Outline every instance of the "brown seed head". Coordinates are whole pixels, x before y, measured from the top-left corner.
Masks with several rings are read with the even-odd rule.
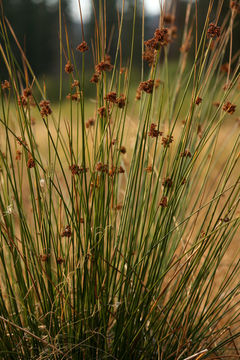
[[[126,152],[126,147],[125,146],[121,146],[120,148],[120,152],[123,154],[126,154],[127,150]]]
[[[30,88],[25,88],[23,91],[23,96],[26,97],[26,98],[31,96],[32,94],[32,92]]]
[[[165,148],[170,146],[170,145],[173,141],[173,136],[167,135],[167,137],[162,137],[162,144]]]
[[[108,93],[105,97],[105,99],[109,102],[116,103],[117,101],[117,96],[116,92],[112,92]]]
[[[169,42],[170,41],[169,36],[169,30],[166,28],[160,28],[156,29],[156,30],[154,34],[154,37],[157,42],[160,46],[166,46]]]
[[[198,96],[196,99],[195,103],[197,104],[195,105],[198,105],[202,103],[202,98]]]
[[[152,173],[153,168],[152,165],[148,165],[145,169],[146,172],[148,173]]]
[[[163,196],[159,204],[161,207],[166,208],[168,204],[168,201],[166,196]]]
[[[104,118],[102,117],[106,116],[106,109],[103,105],[103,107],[100,107],[98,110],[98,112],[100,116],[100,117]]]
[[[16,151],[16,155],[15,159],[18,161],[22,160],[21,159],[22,152],[19,150]]]
[[[1,86],[2,90],[9,90],[10,89],[10,85],[9,81],[5,80],[1,83]]]
[[[186,150],[180,154],[182,155],[179,156],[184,157],[191,157],[191,154],[189,150],[188,149],[184,149]]]
[[[69,237],[67,238],[71,237],[71,233],[72,234],[70,225],[66,225],[64,229],[61,234],[61,237]]]
[[[48,254],[44,254],[40,255],[40,258],[42,262],[46,262],[48,260],[49,256]]]
[[[31,154],[29,153],[28,152],[28,157],[27,166],[28,168],[32,168],[35,167],[35,162]]]
[[[101,61],[99,64],[98,63],[95,67],[97,73],[102,73],[104,71],[111,71],[113,68],[113,64],[112,66],[108,60],[103,60],[105,61]]]
[[[141,90],[139,90],[139,87],[136,92],[136,97],[135,98],[136,100],[140,100],[141,98]]]
[[[18,97],[18,102],[19,106],[26,107],[28,104],[27,98],[25,96],[21,95],[22,96]]]
[[[78,45],[76,49],[77,50],[83,53],[84,52],[88,51],[89,48],[86,41],[84,41]]]
[[[150,131],[148,133],[149,136],[153,138],[155,137],[156,139],[159,135],[160,137],[163,133],[156,129],[157,125],[153,123],[150,125]]]
[[[74,80],[71,86],[71,88],[78,87],[80,86],[80,84],[78,80]]]
[[[90,80],[91,83],[98,83],[99,79],[99,73],[94,73],[91,79]]]
[[[236,105],[233,104],[229,102],[228,101],[225,105],[224,103],[223,109],[224,111],[232,115],[234,113],[236,109]]]
[[[65,66],[65,72],[69,74],[70,74],[74,71],[74,67],[73,66],[70,62],[69,59],[67,63]]]
[[[155,49],[150,47],[146,47],[145,51],[144,51],[142,56],[143,58],[143,60],[147,62],[149,66],[152,66],[153,62],[154,64],[155,58]]]
[[[52,114],[52,111],[50,107],[50,101],[46,100],[42,100],[39,105],[41,110],[40,112],[42,117],[45,117]]]
[[[207,37],[210,38],[220,37],[220,27],[215,25],[216,24],[211,23],[209,26],[207,33]]]
[[[79,94],[78,93],[70,94],[70,93],[65,97],[69,100],[72,99],[72,101],[78,101],[79,99]]]
[[[116,101],[118,105],[118,108],[122,109],[122,107],[123,109],[126,103],[126,98],[124,94],[121,94],[120,97],[118,97]]]
[[[162,183],[163,186],[166,187],[171,187],[173,183],[172,179],[169,177],[168,177],[164,179]]]
[[[56,260],[57,264],[60,265],[64,262],[66,261],[61,257],[58,257]]]
[[[142,91],[143,91],[149,94],[153,92],[154,82],[154,80],[146,80],[148,81],[141,82],[139,86],[139,90]]]

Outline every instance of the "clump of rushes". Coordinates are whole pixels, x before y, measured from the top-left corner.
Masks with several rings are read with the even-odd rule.
[[[68,80],[69,90],[59,89],[60,99],[52,107],[46,84],[42,88],[18,41],[19,55],[11,47],[15,37],[14,30],[4,16],[4,5],[0,17],[0,63],[5,65],[6,78],[0,79],[0,271],[0,359],[20,360],[47,359],[51,360],[118,359],[154,360],[229,359],[239,358],[240,328],[240,314],[239,208],[240,204],[239,169],[240,156],[239,115],[239,52],[234,53],[235,31],[238,25],[239,2],[231,1],[228,13],[221,13],[222,0],[215,9],[215,2],[209,0],[209,8],[199,8],[199,2],[189,1],[183,26],[181,44],[176,48],[173,39],[177,36],[175,2],[166,2],[167,13],[162,9],[158,26],[151,39],[145,39],[143,18],[142,33],[135,31],[136,17],[144,14],[143,1],[136,1],[137,6],[129,7],[132,17],[131,49],[128,57],[123,57],[126,51],[122,37],[126,14],[125,7],[118,13],[117,31],[108,34],[108,1],[96,1],[94,12],[96,28],[88,45],[84,39],[84,23],[78,36],[84,40],[77,47],[72,45],[66,27],[65,42],[61,12],[59,32],[62,76]],[[139,70],[135,48],[138,38],[143,45],[138,60],[143,62]],[[199,25],[200,10],[205,14],[205,25]],[[86,50],[92,59],[86,67]],[[106,49],[115,54],[111,61]],[[18,62],[16,58],[23,58],[23,66]],[[136,89],[136,102],[131,96]],[[180,57],[172,59],[178,51]]]

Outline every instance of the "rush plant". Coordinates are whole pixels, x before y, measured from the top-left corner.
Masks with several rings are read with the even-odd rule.
[[[66,29],[62,29],[61,0],[59,6],[60,62],[59,103],[51,104],[45,84],[41,86],[14,33],[14,24],[2,14],[0,26],[0,55],[10,77],[1,80],[0,139],[0,359],[158,359],[171,360],[240,358],[239,275],[239,197],[240,193],[239,170],[240,141],[239,134],[239,53],[232,53],[233,29],[239,21],[239,2],[232,2],[223,22],[219,23],[223,1],[219,2],[213,23],[213,0],[209,1],[204,28],[198,26],[198,4],[188,3],[182,41],[178,62],[171,63],[169,52],[177,31],[174,25],[174,5],[169,16],[162,7],[159,24],[151,39],[144,39],[144,22],[141,35],[135,33],[136,15],[140,8],[144,20],[143,2],[135,0],[132,19],[131,51],[128,59],[121,59],[122,49],[121,35],[124,24],[124,0],[119,18],[118,35],[115,57],[111,59],[107,53],[105,5],[99,0],[99,14],[95,13],[95,33],[91,47],[85,40],[83,30],[81,43],[73,49]],[[141,75],[137,84],[132,78],[134,38],[142,36],[143,59]],[[85,70],[85,53],[92,50],[95,67],[91,78]],[[89,79],[96,90],[95,103],[89,101],[86,86]],[[22,59],[22,66],[10,45],[14,38]],[[65,95],[62,86],[64,76],[69,79],[69,91]],[[133,89],[136,93],[136,101],[130,96]],[[189,55],[192,47],[194,56]]]

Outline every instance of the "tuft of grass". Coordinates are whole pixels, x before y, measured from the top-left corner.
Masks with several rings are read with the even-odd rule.
[[[175,27],[165,24],[166,18],[163,10],[160,17],[160,26],[153,35],[153,39],[144,44],[144,12],[143,8],[142,45],[145,59],[149,59],[150,67],[143,64],[139,83],[132,82],[134,43],[136,12],[141,6],[136,0],[133,11],[131,52],[127,60],[121,59],[121,35],[124,24],[124,0],[119,18],[118,39],[115,56],[112,60],[107,56],[106,15],[105,2],[99,1],[99,14],[95,14],[95,36],[91,44],[95,66],[92,86],[96,88],[96,100],[88,100],[85,88],[85,51],[91,51],[91,45],[85,44],[83,27],[80,51],[72,48],[66,27],[62,26],[61,1],[59,1],[60,71],[59,103],[53,106],[49,101],[46,87],[38,82],[9,21],[2,15],[0,25],[0,53],[9,75],[9,80],[2,79],[0,122],[1,141],[0,150],[0,359],[155,359],[174,360],[239,358],[239,288],[239,248],[235,245],[239,239],[239,202],[240,198],[239,163],[240,146],[239,137],[239,100],[239,53],[232,54],[232,29],[238,20],[236,7],[232,7],[218,30],[218,21],[223,1],[219,2],[215,23],[211,24],[213,0],[209,0],[204,28],[198,29],[197,16],[199,9],[189,1],[178,63],[169,64],[169,50],[174,40]],[[23,62],[19,64],[10,46],[10,36],[16,40]],[[194,59],[188,56],[195,27]],[[69,93],[63,93],[62,86],[64,77],[69,79]],[[130,94],[133,88],[137,93],[137,100]],[[228,66],[224,65],[226,56],[230,59]],[[81,66],[76,65],[80,56]]]

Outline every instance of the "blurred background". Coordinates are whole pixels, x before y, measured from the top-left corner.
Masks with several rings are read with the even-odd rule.
[[[28,59],[35,73],[39,77],[47,77],[50,89],[52,83],[52,95],[54,95],[55,80],[58,76],[59,72],[59,27],[58,0],[2,0],[5,15],[10,22],[21,45],[25,50]],[[174,8],[175,19],[174,24],[177,28],[176,38],[171,46],[170,53],[170,58],[173,62],[178,57],[184,24],[185,14],[188,1],[184,0],[165,0],[145,0],[145,40],[151,38],[155,30],[159,23],[160,7],[160,2],[165,8],[166,13],[171,13]],[[75,49],[82,39],[78,0],[62,0],[62,5],[63,17],[68,29],[71,46]],[[118,33],[118,14],[121,10],[122,0],[106,0],[108,45],[111,37],[111,45],[107,52],[113,55],[115,50]],[[125,0],[125,8],[124,23],[122,35],[122,50],[123,66],[127,64],[130,52],[133,14],[134,0]],[[94,14],[91,0],[81,0],[81,4],[83,16],[85,39],[91,47],[91,41],[94,41]],[[135,70],[140,68],[142,57],[141,37],[142,15],[142,0],[137,0],[138,7],[136,23],[136,29],[134,59],[134,66]],[[209,0],[198,0],[198,22],[199,32],[201,32],[206,16]],[[86,54],[87,58],[87,71],[91,74],[94,70],[94,65],[91,50]],[[229,0],[224,0],[222,14],[218,24],[222,22],[229,9]],[[4,64],[0,64],[1,81],[8,76]],[[214,21],[217,9],[217,1],[215,1],[210,21]],[[18,52],[13,39],[12,44],[16,49],[16,57],[19,57]],[[234,36],[238,37],[239,26],[235,31]],[[98,10],[98,1],[94,1],[96,10]],[[232,42],[239,47],[239,42]],[[194,11],[194,5],[191,10]]]

